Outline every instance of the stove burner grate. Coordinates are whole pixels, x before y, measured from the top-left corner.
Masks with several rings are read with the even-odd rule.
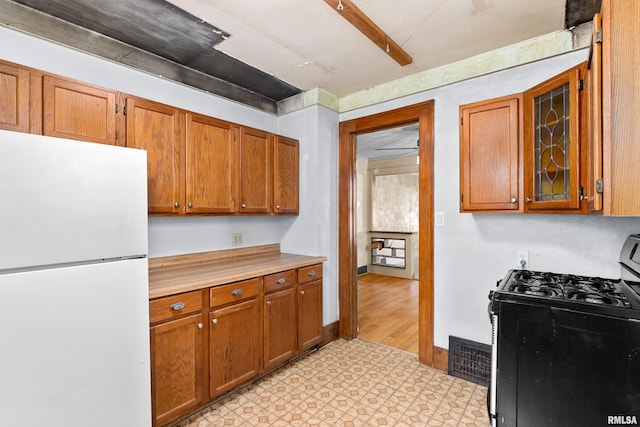
[[[521,284],[517,283],[513,285],[507,290],[516,293],[537,296],[553,298],[558,298],[562,297],[562,293],[561,289],[550,286],[533,284],[532,285],[526,284]]]
[[[513,293],[546,298],[564,299],[584,303],[626,307],[631,307],[625,295],[619,291],[620,285],[620,280],[605,279],[597,277],[589,277],[566,274],[559,274],[547,272],[538,272],[526,270],[514,270],[506,285],[505,290]]]

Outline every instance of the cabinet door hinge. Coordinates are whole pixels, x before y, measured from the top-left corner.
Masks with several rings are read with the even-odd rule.
[[[579,188],[579,194],[580,200],[582,200],[584,196],[584,188],[585,187],[581,186]]]
[[[603,39],[602,33],[602,29],[597,29],[595,35],[595,41],[598,43],[602,43]]]
[[[119,136],[119,134],[117,130],[115,132],[115,139],[118,140]]]
[[[462,193],[460,196],[460,202],[462,203],[465,201],[463,200],[464,198]]]
[[[127,110],[126,106],[127,105],[123,106],[123,115],[127,116],[125,115],[127,115]]]
[[[460,124],[462,127],[463,123],[463,117],[461,117],[460,120]]]
[[[581,79],[579,80],[578,81],[578,90],[583,90],[584,85],[584,81]]]
[[[115,104],[115,112],[117,115],[119,108],[118,104]]]
[[[597,180],[596,181],[596,192],[601,194],[604,193],[604,184],[603,179],[599,179]]]

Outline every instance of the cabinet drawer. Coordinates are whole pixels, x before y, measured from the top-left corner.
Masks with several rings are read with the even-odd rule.
[[[298,279],[298,283],[300,284],[321,279],[322,277],[322,264],[316,264],[311,266],[299,268],[297,277]]]
[[[227,304],[233,302],[241,301],[255,297],[258,295],[261,278],[255,278],[253,279],[232,283],[227,285],[217,286],[210,289],[210,307],[215,307]]]
[[[202,294],[200,290],[156,299],[149,302],[150,318],[150,323],[155,323],[161,321],[179,317],[185,314],[200,311],[202,308]]]
[[[281,272],[265,276],[264,277],[264,292],[266,293],[282,289],[285,289],[292,286],[296,283],[297,274],[296,270],[288,270]]]

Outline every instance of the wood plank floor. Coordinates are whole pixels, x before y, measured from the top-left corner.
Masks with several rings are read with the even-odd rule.
[[[417,354],[418,350],[418,281],[369,273],[358,276],[358,333],[359,337]]]

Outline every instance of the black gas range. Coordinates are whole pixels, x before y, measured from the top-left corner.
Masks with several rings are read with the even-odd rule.
[[[611,279],[558,273],[511,269],[491,293],[489,309],[493,327],[491,384],[488,397],[490,418],[492,426],[542,427],[600,426],[615,425],[639,425],[640,417],[640,235],[630,235],[620,253],[621,279]]]

